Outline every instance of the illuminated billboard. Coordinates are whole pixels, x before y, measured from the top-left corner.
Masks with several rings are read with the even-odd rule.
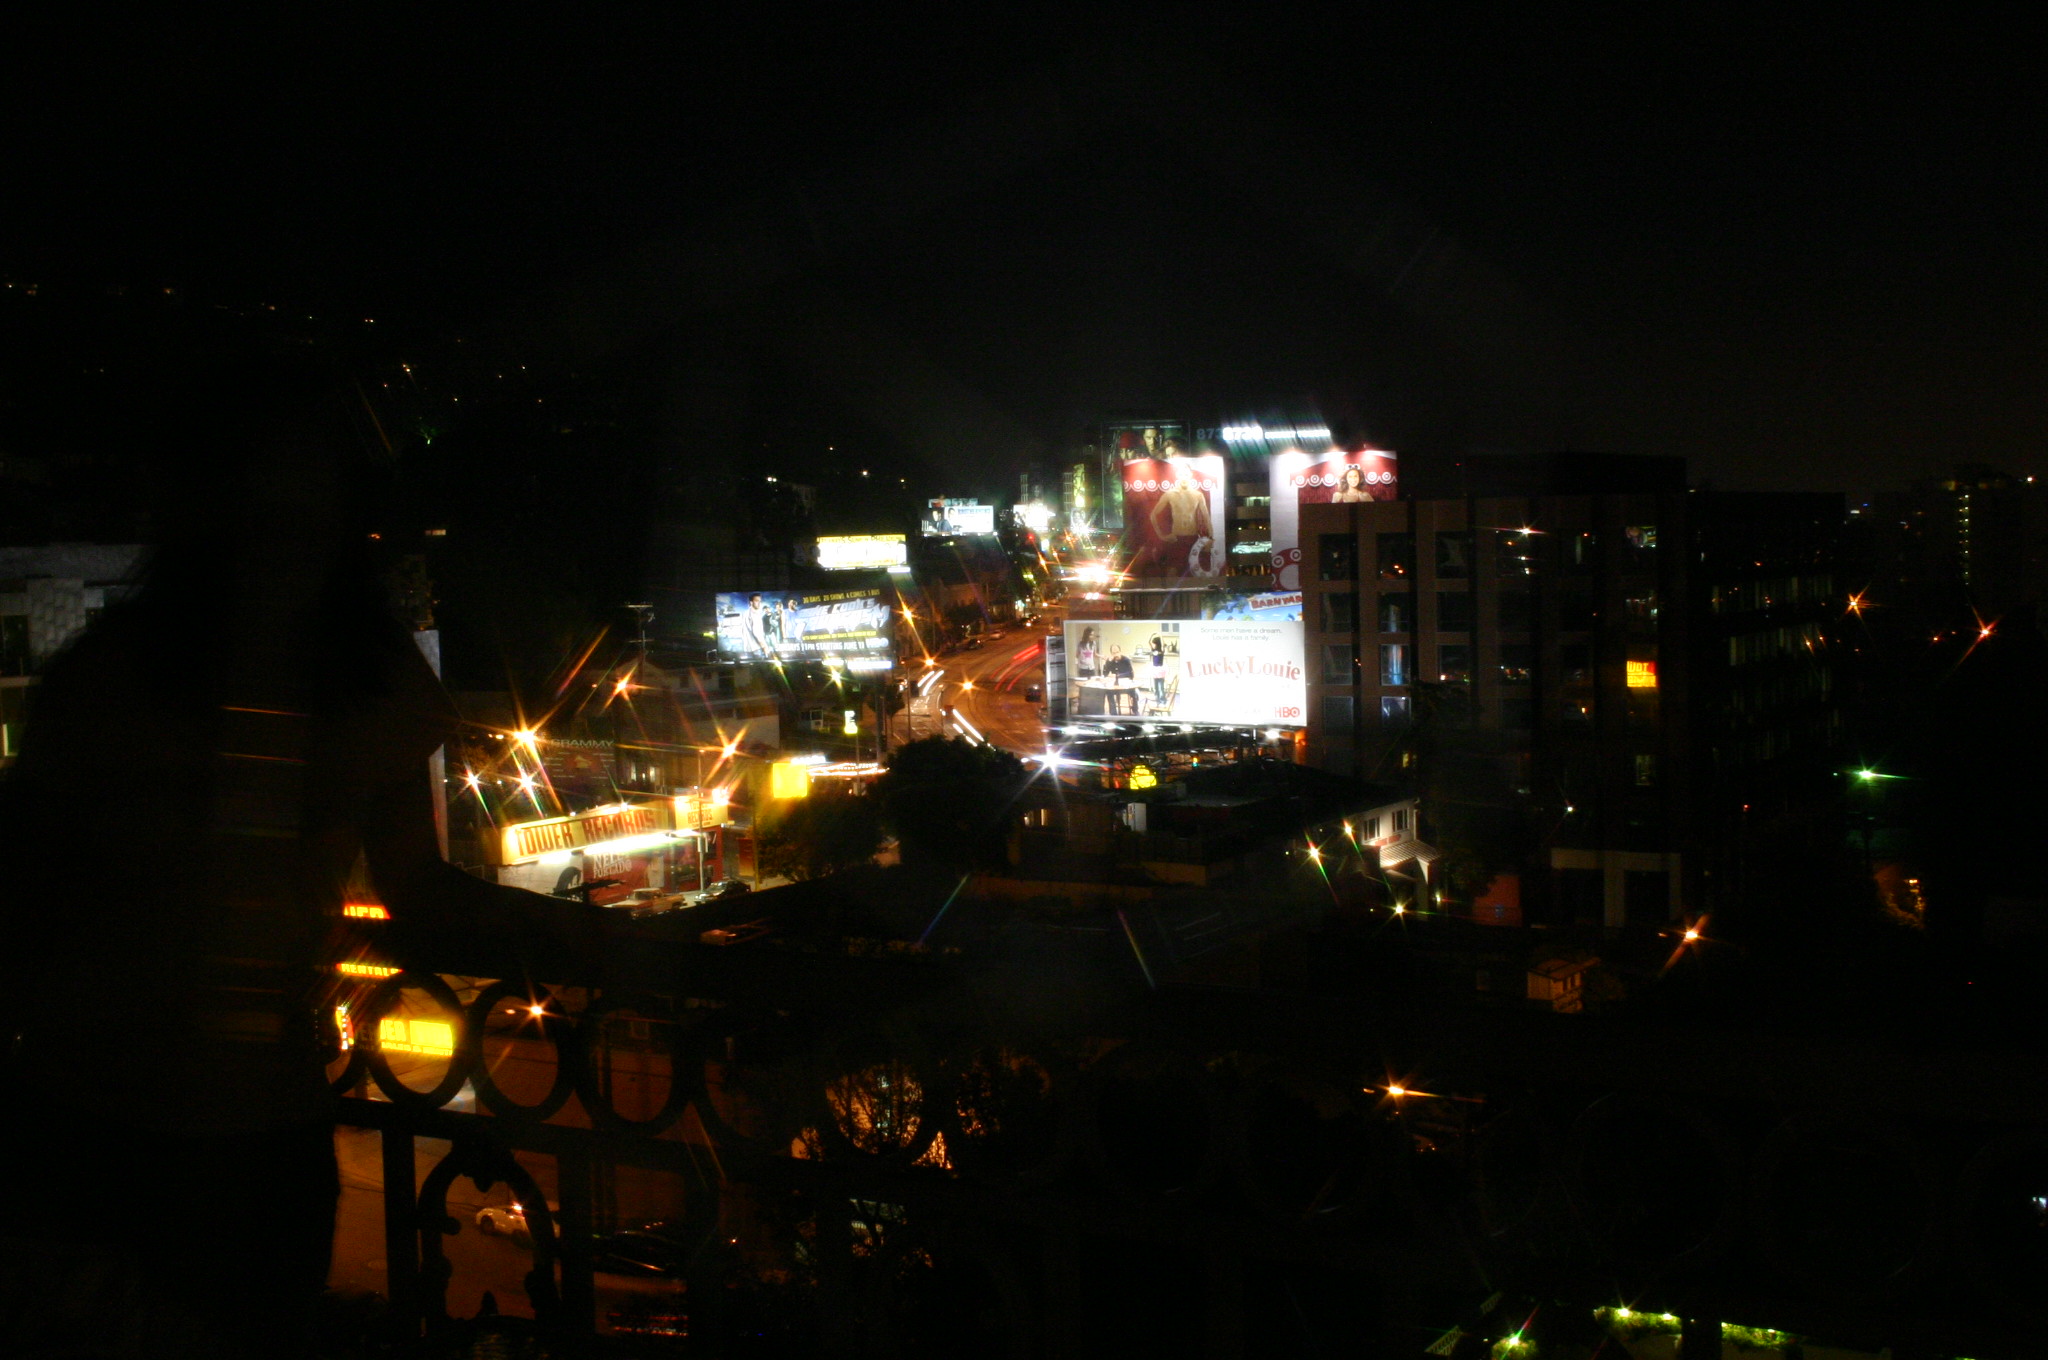
[[[1272,556],[1276,584],[1283,589],[1300,589],[1301,550],[1299,539],[1300,506],[1305,504],[1354,503],[1396,500],[1396,456],[1383,450],[1348,451],[1333,449],[1315,455],[1292,449],[1273,454],[1270,463],[1270,513]]]
[[[1187,453],[1191,447],[1186,426],[1175,422],[1146,421],[1109,425],[1104,428],[1100,446],[1101,464],[1099,482],[1100,527],[1119,530],[1125,526],[1122,501],[1116,489],[1120,485],[1123,464],[1137,460],[1163,461],[1174,452]]]
[[[908,554],[906,536],[902,534],[836,536],[820,537],[817,541],[817,562],[824,570],[908,570]]]
[[[1303,593],[1298,590],[1288,591],[1242,592],[1217,591],[1204,596],[1202,614],[1204,619],[1234,621],[1256,620],[1301,623],[1303,619]]]
[[[1297,621],[1258,619],[1206,620],[1071,620],[1064,626],[1067,714],[1072,719],[1116,719],[1250,725],[1303,725],[1306,704],[1303,625]]]
[[[995,535],[995,507],[977,502],[947,498],[928,501],[922,531],[926,536]]]
[[[1172,439],[1165,441],[1166,458],[1134,458],[1121,464],[1123,521],[1132,553],[1128,573],[1140,578],[1218,577],[1224,574],[1227,466],[1222,455],[1190,456]]]
[[[886,670],[892,663],[892,615],[880,592],[872,588],[838,591],[762,591],[716,595],[716,646],[721,657],[737,660],[819,661],[836,662],[851,670]]]

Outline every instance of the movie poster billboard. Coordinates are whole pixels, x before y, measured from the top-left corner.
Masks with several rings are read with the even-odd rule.
[[[1161,462],[1176,454],[1185,455],[1191,451],[1187,427],[1179,423],[1148,421],[1109,425],[1104,428],[1100,445],[1099,510],[1098,527],[1115,530],[1126,526],[1120,492],[1123,464],[1133,461]]]
[[[817,561],[822,570],[876,570],[907,571],[908,561],[906,536],[901,534],[873,535],[822,536],[817,541]]]
[[[1239,621],[1255,620],[1303,623],[1303,594],[1300,590],[1251,592],[1231,591],[1214,591],[1203,597],[1202,618],[1212,620]]]
[[[1064,498],[1069,529],[1077,533],[1087,532],[1094,525],[1096,516],[1096,497],[1092,491],[1096,483],[1092,465],[1087,462],[1075,462],[1069,466],[1064,482]]]
[[[1169,439],[1165,459],[1137,458],[1121,464],[1123,515],[1126,541],[1132,553],[1127,571],[1136,578],[1209,578],[1224,575],[1226,564],[1225,532],[1228,467],[1222,455],[1188,455]]]
[[[1070,620],[1063,626],[1069,719],[1160,721],[1269,726],[1302,726],[1307,705],[1303,624],[1281,620]]]
[[[839,591],[759,591],[716,595],[717,649],[722,658],[735,660],[836,661],[850,670],[887,670],[892,663],[892,615],[879,590],[854,589]]]
[[[1301,586],[1300,507],[1305,504],[1352,503],[1396,500],[1396,455],[1387,451],[1370,449],[1351,451],[1333,449],[1317,455],[1292,450],[1273,455],[1270,464],[1270,521],[1275,584],[1283,590],[1298,590]]]
[[[969,500],[948,498],[935,498],[929,501],[921,529],[924,535],[930,537],[995,534],[995,506]]]

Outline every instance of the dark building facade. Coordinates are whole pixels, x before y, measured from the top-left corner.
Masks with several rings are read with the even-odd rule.
[[[1304,508],[1302,526],[1310,692],[1308,760],[1363,778],[1429,778],[1417,761],[1454,761],[1489,774],[1477,796],[1511,805],[1525,828],[1524,897],[1532,917],[1623,925],[1709,908],[1738,874],[1743,829],[1825,791],[1837,737],[1830,631],[1842,605],[1831,562],[1843,508],[1838,497],[1725,495],[1688,491],[1675,459],[1558,459],[1466,468],[1468,496]]]

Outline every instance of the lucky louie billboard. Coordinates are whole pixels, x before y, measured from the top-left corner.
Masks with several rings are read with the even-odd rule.
[[[1070,620],[1064,627],[1068,717],[1209,723],[1229,725],[1303,725],[1306,704],[1303,625],[1298,621],[1258,619],[1174,620]]]
[[[1389,501],[1396,499],[1396,455],[1383,450],[1329,450],[1314,455],[1290,448],[1270,456],[1270,526],[1275,585],[1284,590],[1300,590],[1301,546],[1299,540],[1300,505],[1307,504]]]

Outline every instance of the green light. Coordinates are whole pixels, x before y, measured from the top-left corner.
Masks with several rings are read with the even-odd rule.
[[[1879,777],[1878,772],[1871,769],[1865,768],[1857,771],[1858,778],[1864,781],[1872,781]]]

